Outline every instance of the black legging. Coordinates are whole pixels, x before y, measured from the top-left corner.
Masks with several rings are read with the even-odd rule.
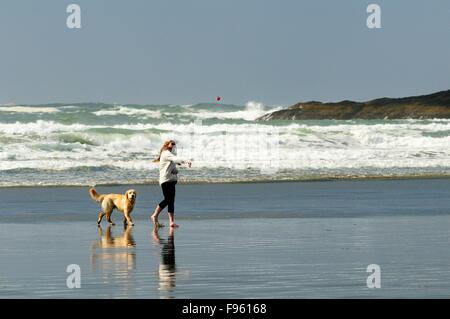
[[[166,182],[162,184],[161,185],[164,198],[159,204],[159,208],[164,209],[167,205],[168,207],[168,212],[173,213],[174,213],[175,192],[175,186],[177,182],[178,181],[169,181],[171,182]]]

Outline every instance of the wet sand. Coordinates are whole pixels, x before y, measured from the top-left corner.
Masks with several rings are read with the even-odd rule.
[[[450,290],[450,180],[391,180],[243,184],[177,185],[176,221],[182,226],[171,234],[167,226],[155,233],[147,216],[160,199],[160,190],[155,186],[137,186],[138,202],[134,211],[135,227],[124,229],[118,211],[112,215],[118,225],[109,228],[104,220],[100,230],[96,226],[97,204],[90,200],[86,189],[77,187],[45,188],[6,188],[0,190],[0,199],[3,204],[0,225],[0,298],[447,298]],[[77,263],[81,269],[81,288],[69,289],[66,285],[66,266]],[[368,264],[378,264],[381,268],[381,289],[369,289],[366,284]],[[128,186],[98,187],[98,192],[123,192]],[[167,224],[167,218],[164,212],[160,221]]]

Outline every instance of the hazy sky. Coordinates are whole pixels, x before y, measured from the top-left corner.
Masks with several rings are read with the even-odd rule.
[[[289,105],[299,101],[313,100],[330,101],[346,99],[363,100],[385,96],[395,97],[430,93],[436,91],[450,89],[450,0],[421,1],[407,0],[366,1],[362,0],[329,1],[313,0],[271,0],[130,0],[126,1],[100,0],[0,0],[0,103],[98,102],[186,104],[211,101],[219,94],[225,103],[243,104],[251,100],[271,105]],[[366,27],[366,7],[374,2],[381,6],[382,29],[371,30]],[[68,29],[66,8],[71,2],[81,6],[81,29]]]

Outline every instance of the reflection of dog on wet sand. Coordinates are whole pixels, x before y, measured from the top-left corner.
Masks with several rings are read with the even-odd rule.
[[[132,189],[128,190],[125,194],[98,194],[93,187],[89,188],[89,192],[93,200],[101,204],[101,210],[98,216],[97,224],[100,224],[103,217],[106,216],[108,222],[112,225],[115,225],[111,219],[111,215],[114,209],[116,208],[124,214],[124,223],[125,223],[131,226],[135,226],[130,216],[135,204],[136,196],[136,191]]]
[[[125,273],[127,277],[131,276],[130,270],[134,270],[136,262],[135,261],[136,257],[134,249],[133,249],[136,245],[132,232],[134,227],[128,226],[124,227],[123,233],[119,235],[113,235],[112,230],[112,225],[108,225],[107,229],[104,232],[100,224],[98,228],[99,239],[93,242],[91,246],[91,264],[94,270],[99,269],[105,277],[112,275],[115,277],[120,277],[122,281]]]
[[[94,246],[94,248],[126,248],[135,246],[135,241],[132,234],[132,227],[128,227],[124,228],[124,233],[120,236],[113,236],[111,226],[110,224],[104,233],[100,225],[98,228],[99,240]]]

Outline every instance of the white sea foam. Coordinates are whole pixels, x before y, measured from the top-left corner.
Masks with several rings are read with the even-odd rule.
[[[440,123],[421,124],[417,123],[368,125],[342,124],[325,126],[300,124],[292,124],[277,128],[270,125],[250,124],[219,124],[206,126],[193,124],[177,124],[163,123],[159,124],[115,125],[110,128],[136,130],[134,134],[108,133],[96,133],[87,130],[94,128],[105,128],[109,126],[92,126],[79,124],[67,125],[51,122],[38,121],[34,123],[0,124],[0,132],[7,135],[26,135],[34,134],[28,142],[3,145],[1,156],[0,170],[19,168],[52,169],[62,170],[82,166],[100,167],[105,165],[125,169],[141,169],[148,168],[149,160],[155,155],[162,141],[168,138],[175,138],[178,142],[180,155],[194,159],[196,167],[215,168],[220,167],[236,169],[261,168],[276,162],[280,169],[342,169],[370,167],[374,168],[415,167],[450,167],[450,132],[450,123]],[[75,133],[77,137],[91,141],[93,145],[86,145],[79,142],[65,143],[60,141],[62,134],[68,132]],[[266,149],[267,142],[276,138],[276,148],[272,142],[272,149]],[[440,133],[444,134],[439,137],[428,136],[423,133]],[[144,130],[158,129],[166,132],[152,131]]]
[[[219,104],[216,108],[209,110],[203,110],[205,109],[198,110],[194,110],[190,113],[186,113],[194,118],[203,119],[210,119],[214,118],[219,119],[231,119],[236,120],[240,119],[248,121],[252,121],[262,116],[268,112],[268,110],[263,104],[258,102],[251,101],[246,104],[245,109],[236,111],[228,111],[225,109],[221,109],[221,106]],[[281,109],[282,107],[271,108],[270,111],[275,111]]]
[[[160,118],[161,116],[161,112],[157,110],[151,110],[139,108],[136,108],[121,106],[111,109],[100,110],[92,113],[98,116],[113,116],[117,115],[138,116],[145,116],[153,118]]]
[[[66,105],[59,107],[62,109],[79,109],[80,107],[81,106],[71,105]]]
[[[32,169],[49,178],[49,171],[57,171],[62,181],[66,177],[69,185],[74,175],[64,175],[66,171],[76,171],[77,182],[90,178],[92,171],[100,172],[110,168],[118,170],[128,177],[139,178],[143,172],[155,170],[156,166],[151,162],[165,139],[171,138],[177,140],[179,156],[194,160],[193,175],[203,174],[206,179],[228,178],[228,174],[244,178],[252,176],[251,169],[272,172],[272,176],[277,176],[277,171],[284,171],[283,176],[295,176],[300,170],[304,173],[334,171],[346,174],[356,171],[366,174],[389,173],[409,169],[413,172],[429,171],[450,172],[450,120],[357,121],[318,121],[290,122],[286,124],[252,121],[269,110],[260,103],[249,102],[245,108],[229,111],[217,109],[211,110],[186,106],[170,120],[153,120],[165,114],[164,107],[150,109],[116,106],[95,111],[98,121],[89,114],[90,106],[76,106],[84,112],[74,113],[68,108],[57,108],[67,115],[62,123],[45,113],[20,114],[20,120],[12,123],[0,121],[0,175],[11,183],[16,179],[28,178],[10,170]],[[215,124],[201,124],[195,119],[216,118]],[[120,114],[125,116],[105,120],[102,115]],[[246,119],[244,123],[233,121],[236,119]],[[166,114],[174,114],[170,108]]]
[[[61,111],[56,108],[50,107],[43,107],[23,106],[0,106],[0,112],[24,113],[54,113],[59,112]]]
[[[8,134],[13,135],[25,135],[32,134],[42,136],[55,132],[73,132],[85,130],[91,128],[100,128],[106,126],[92,126],[81,124],[72,124],[68,125],[59,123],[52,121],[36,120],[38,121],[26,123],[19,122],[11,123],[0,123],[0,133]]]
[[[225,108],[222,109],[220,105],[216,107],[212,106],[210,110],[192,108],[192,105],[180,105],[187,111],[180,115],[187,117],[188,116],[200,119],[210,119],[214,118],[221,119],[241,119],[251,121],[263,115],[268,111],[262,103],[251,101],[246,104],[245,109],[236,111],[229,111]],[[117,115],[138,116],[146,116],[152,118],[160,118],[162,113],[160,110],[150,110],[143,108],[138,108],[119,106],[114,108],[101,110],[92,113],[98,116],[113,116]],[[282,107],[279,107],[272,110],[277,110]],[[170,115],[174,113],[166,113]]]

